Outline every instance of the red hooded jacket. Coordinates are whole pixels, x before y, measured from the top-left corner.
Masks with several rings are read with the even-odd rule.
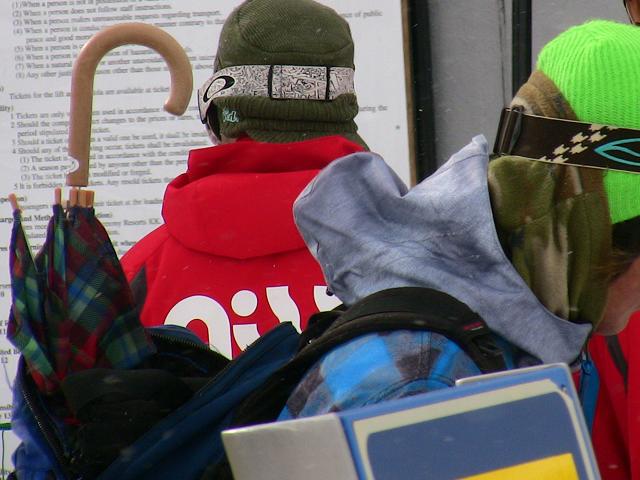
[[[618,335],[609,337],[595,335],[589,343],[589,350],[598,371],[600,382],[592,434],[592,439],[601,474],[603,480],[640,480],[640,370],[640,351],[637,347],[640,339],[640,311],[631,316],[628,326]]]
[[[289,321],[303,329],[309,316],[318,311],[332,308],[340,302],[328,295],[321,270],[307,249],[294,224],[292,210],[293,201],[319,171],[335,159],[363,149],[342,137],[334,136],[286,144],[271,144],[242,139],[235,143],[190,151],[187,171],[176,178],[167,186],[161,212],[165,223],[138,242],[122,259],[122,265],[139,302],[143,302],[141,318],[144,325],[174,324],[188,327],[223,354],[235,356],[254,340],[282,321]]]

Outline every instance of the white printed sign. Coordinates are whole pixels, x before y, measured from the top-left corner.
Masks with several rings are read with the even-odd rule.
[[[0,363],[3,369],[0,385],[0,403],[4,422],[10,418],[11,387],[16,365],[16,353],[4,336],[11,301],[8,250],[12,217],[6,196],[13,191],[18,195],[24,210],[25,229],[34,249],[43,242],[55,187],[64,185],[64,171],[68,168],[67,149],[69,98],[72,62],[83,44],[102,27],[125,22],[147,22],[163,28],[184,45],[192,64],[196,89],[211,75],[218,38],[224,20],[239,1],[233,0],[9,0],[0,2],[0,51],[3,61],[0,67],[0,153],[3,165],[0,187],[0,261],[0,304]],[[95,82],[89,187],[96,191],[96,212],[108,231],[119,254],[123,253],[140,238],[160,224],[160,208],[166,184],[185,169],[188,149],[210,145],[199,119],[195,94],[185,115],[176,119],[161,109],[169,90],[169,75],[160,56],[151,50],[137,46],[123,46],[109,53],[99,65]],[[411,175],[401,0],[324,0],[350,22],[356,47],[356,85],[360,106],[357,122],[362,136],[374,151],[381,153],[408,184]]]

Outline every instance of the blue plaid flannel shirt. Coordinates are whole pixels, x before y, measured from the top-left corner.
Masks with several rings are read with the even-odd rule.
[[[457,379],[477,375],[481,372],[474,362],[456,343],[437,333],[400,330],[391,332],[367,334],[352,340],[324,355],[307,373],[291,395],[284,410],[280,414],[279,420],[284,420],[310,416],[360,407],[453,386]],[[503,351],[507,368],[514,368],[514,348],[501,339],[495,339]]]

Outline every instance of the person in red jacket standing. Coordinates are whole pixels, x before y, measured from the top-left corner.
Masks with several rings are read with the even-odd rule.
[[[198,92],[200,116],[216,146],[190,151],[187,171],[168,184],[162,207],[163,225],[142,239],[121,260],[140,306],[143,325],[175,324],[189,327],[214,348],[229,357],[238,355],[245,347],[282,321],[290,321],[301,330],[312,313],[334,307],[339,301],[327,293],[322,273],[297,231],[292,216],[292,202],[321,169],[335,159],[367,148],[353,120],[359,110],[354,89],[353,43],[348,23],[333,10],[311,0],[247,0],[233,11],[222,28],[213,75]]]

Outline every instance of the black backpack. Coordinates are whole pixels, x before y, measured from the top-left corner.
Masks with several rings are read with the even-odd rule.
[[[369,333],[399,330],[422,330],[440,333],[460,346],[473,360],[484,374],[506,369],[502,351],[494,341],[494,337],[484,321],[465,304],[442,292],[427,288],[404,287],[390,289],[374,293],[348,308],[340,307],[332,311],[317,313],[311,317],[307,329],[301,334],[298,352],[288,363],[272,375],[268,380],[245,399],[235,410],[231,426],[240,427],[275,421],[285,406],[287,400],[304,375],[322,356],[338,346],[358,337]],[[203,478],[219,479],[232,478],[230,468],[226,460],[210,469]]]

